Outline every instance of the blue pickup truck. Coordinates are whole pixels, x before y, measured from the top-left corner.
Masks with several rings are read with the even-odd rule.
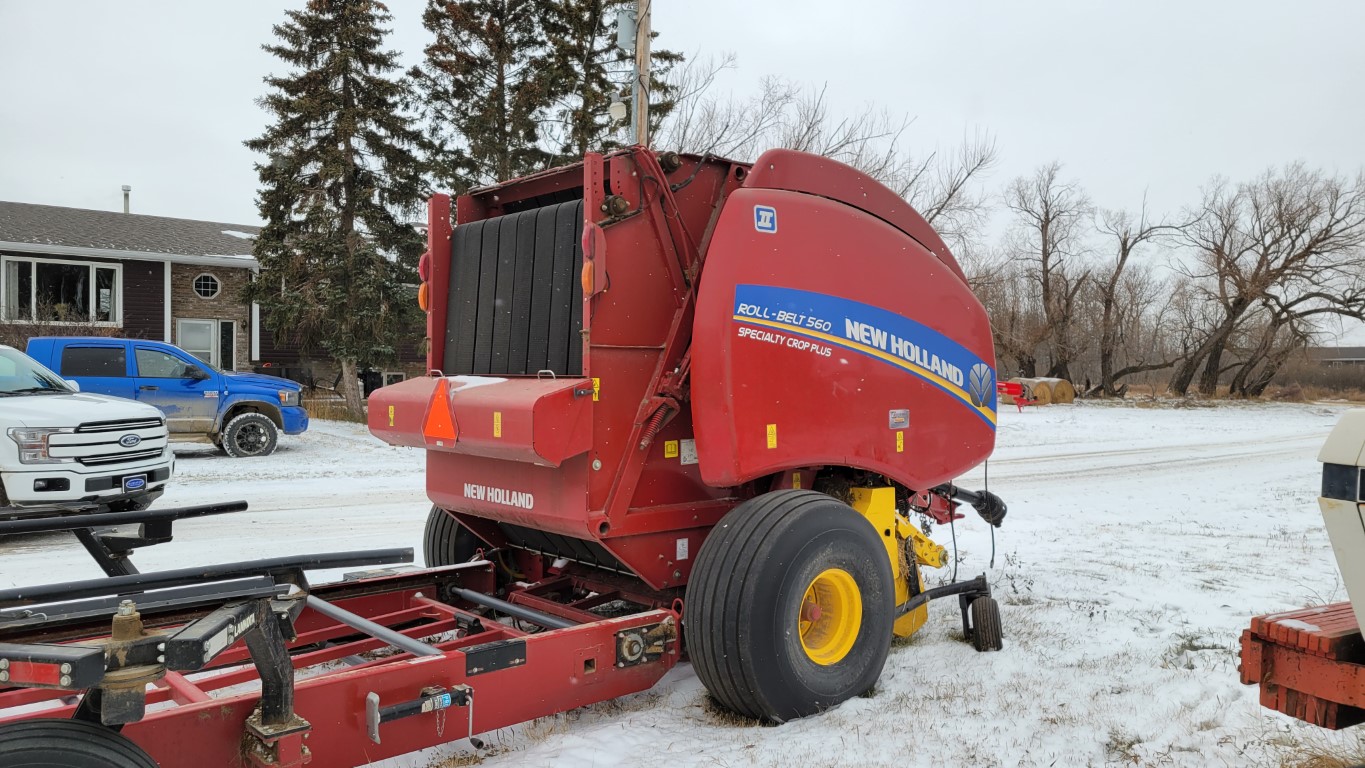
[[[210,441],[234,457],[267,456],[276,450],[280,432],[291,435],[302,433],[308,428],[308,415],[300,405],[301,385],[285,379],[257,374],[223,372],[173,345],[156,341],[92,337],[42,337],[29,340],[27,354],[68,381],[75,381],[83,391],[126,398],[154,405],[163,412],[173,439]]]

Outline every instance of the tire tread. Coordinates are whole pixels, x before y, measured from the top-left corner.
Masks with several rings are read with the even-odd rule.
[[[157,763],[141,748],[116,732],[92,723],[67,719],[37,718],[0,725],[0,765],[15,768],[34,766],[57,768],[158,768]]]
[[[685,601],[685,612],[699,612],[684,617],[685,639],[695,670],[705,686],[722,705],[746,717],[764,720],[773,703],[763,701],[758,689],[754,665],[758,660],[746,657],[742,635],[747,629],[743,621],[726,621],[727,617],[746,616],[759,607],[750,604],[753,597],[744,587],[769,553],[781,528],[797,518],[800,510],[810,505],[831,502],[830,496],[810,490],[785,490],[766,494],[744,502],[727,514],[708,536],[699,554]]]

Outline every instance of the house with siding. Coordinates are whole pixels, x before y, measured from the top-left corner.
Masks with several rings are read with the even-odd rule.
[[[251,254],[255,226],[0,201],[0,315],[6,322],[56,328],[69,324],[109,329],[111,335],[170,341],[221,369],[246,369],[264,358],[257,309],[241,300],[242,289],[253,278],[258,266]]]
[[[224,370],[258,370],[331,387],[335,380],[332,366],[302,360],[297,346],[261,327],[259,308],[242,300],[243,290],[260,268],[252,254],[252,240],[259,230],[257,226],[0,201],[0,319],[22,330],[25,325],[45,334],[62,333],[78,327],[125,337],[165,340]],[[366,389],[420,371],[426,359],[416,351],[422,335],[418,330],[414,344],[398,370],[369,372]]]

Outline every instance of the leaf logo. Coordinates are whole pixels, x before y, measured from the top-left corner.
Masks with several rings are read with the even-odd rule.
[[[968,393],[973,404],[979,408],[985,406],[994,386],[992,369],[984,363],[978,363],[972,367],[969,374]]]

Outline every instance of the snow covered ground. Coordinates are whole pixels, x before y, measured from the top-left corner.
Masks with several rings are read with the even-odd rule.
[[[957,526],[961,577],[988,571],[1002,605],[1007,648],[999,654],[976,654],[962,639],[955,601],[932,605],[930,622],[913,640],[895,646],[875,693],[814,717],[776,727],[748,725],[713,709],[691,670],[683,664],[652,691],[486,735],[481,766],[608,766],[670,763],[703,766],[903,766],[1274,765],[1306,748],[1360,738],[1324,734],[1258,708],[1255,690],[1237,683],[1237,637],[1252,615],[1345,598],[1316,507],[1317,449],[1343,409],[1326,405],[1234,405],[1150,408],[1089,403],[1002,412],[998,451],[989,466],[989,487],[1009,502],[1010,515],[996,537],[993,568],[989,529],[972,514]],[[151,569],[305,552],[419,545],[425,510],[420,452],[383,446],[355,425],[317,422],[307,435],[287,439],[272,459],[236,461],[196,446],[179,451],[178,480],[160,506],[247,498],[251,512],[177,523],[175,543],[137,553],[138,565]],[[0,540],[0,584],[11,585],[99,575],[92,562],[67,537],[45,536]],[[462,765],[481,760],[462,742],[385,766]],[[944,527],[934,537],[951,548],[951,533]],[[983,470],[962,481],[979,488]]]

